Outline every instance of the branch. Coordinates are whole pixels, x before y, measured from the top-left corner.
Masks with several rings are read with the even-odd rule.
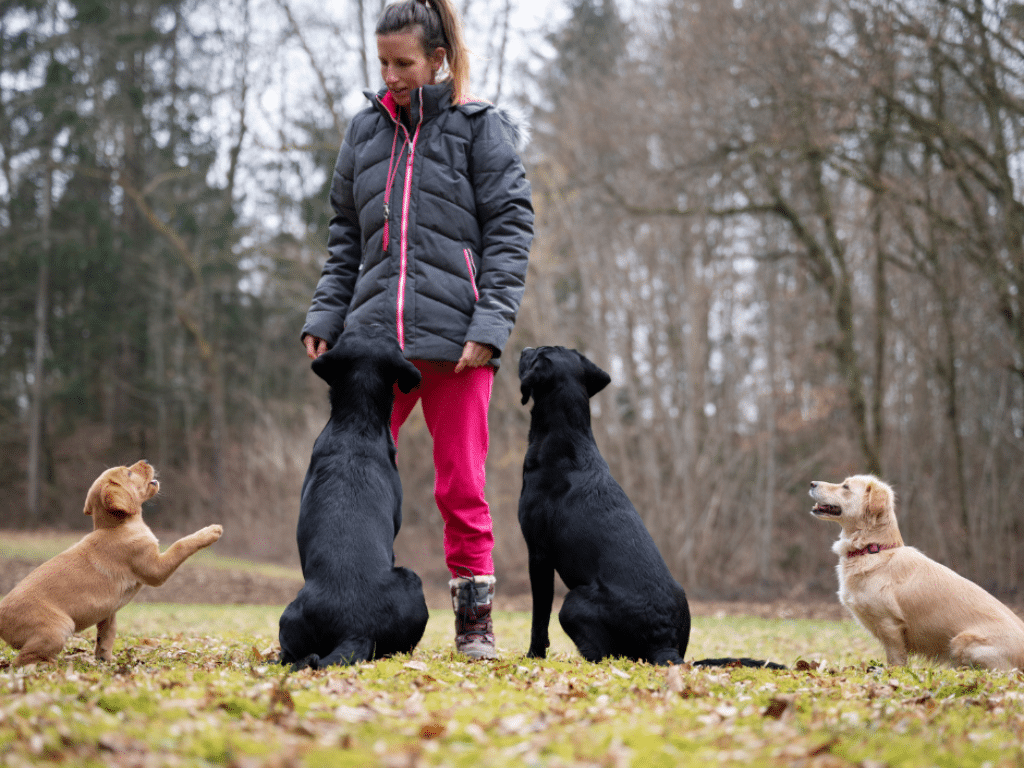
[[[343,123],[338,114],[333,94],[329,86],[325,75],[312,49],[307,42],[300,27],[293,16],[288,0],[276,0],[284,11],[298,38],[300,45],[306,54],[322,88],[335,128],[339,136],[344,133]]]

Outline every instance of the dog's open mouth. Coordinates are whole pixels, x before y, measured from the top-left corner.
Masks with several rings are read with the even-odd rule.
[[[816,503],[812,510],[812,514],[823,516],[841,516],[841,508],[837,506]]]

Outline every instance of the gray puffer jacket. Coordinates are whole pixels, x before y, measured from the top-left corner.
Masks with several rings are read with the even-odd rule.
[[[411,94],[409,126],[399,119],[397,107],[387,90],[366,94],[373,102],[352,119],[341,147],[333,177],[330,200],[335,213],[330,223],[327,258],[301,333],[322,338],[332,345],[347,324],[381,324],[394,330],[407,358],[457,361],[467,340],[492,346],[495,366],[511,331],[523,293],[534,220],[530,186],[516,148],[519,132],[505,112],[481,101],[452,105],[450,83],[424,86]]]

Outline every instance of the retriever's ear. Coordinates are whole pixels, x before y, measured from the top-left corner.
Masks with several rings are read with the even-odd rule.
[[[876,519],[882,518],[886,513],[890,511],[893,503],[891,491],[887,486],[879,482],[875,481],[868,484],[865,490],[866,508],[869,515]]]
[[[106,483],[101,492],[102,505],[108,512],[125,515],[137,514],[141,511],[138,501],[128,489],[116,481],[111,480]]]
[[[400,361],[397,365],[396,383],[400,391],[407,394],[413,390],[420,382],[422,377],[420,372],[412,363],[402,356],[400,356]]]
[[[588,393],[588,397],[592,397],[605,388],[611,381],[610,375],[587,358],[581,355],[581,359],[584,369],[584,382]]]

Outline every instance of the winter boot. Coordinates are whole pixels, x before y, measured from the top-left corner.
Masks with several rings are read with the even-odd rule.
[[[495,578],[492,574],[467,578],[456,578],[449,581],[453,607],[455,614],[456,650],[472,659],[493,659],[497,658],[491,613],[495,586]]]

